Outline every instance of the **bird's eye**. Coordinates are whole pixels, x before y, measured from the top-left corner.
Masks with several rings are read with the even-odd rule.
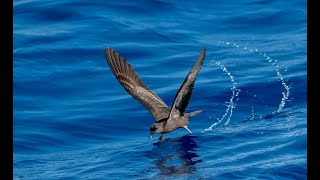
[[[154,127],[150,127],[150,131],[152,132],[156,130],[156,128]]]

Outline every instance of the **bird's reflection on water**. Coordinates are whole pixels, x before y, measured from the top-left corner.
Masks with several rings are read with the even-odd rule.
[[[167,175],[188,174],[192,174],[196,169],[196,164],[202,161],[196,153],[197,144],[194,140],[198,137],[195,136],[188,135],[178,138],[169,138],[153,144],[154,146],[152,150],[145,153],[145,156],[149,157],[149,158],[154,160],[153,163],[155,164],[156,168],[160,170],[162,175]]]

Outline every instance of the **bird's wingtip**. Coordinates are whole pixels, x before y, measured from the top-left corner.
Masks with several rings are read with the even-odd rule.
[[[106,46],[105,51],[106,56],[109,52],[111,55],[114,51],[111,47],[107,47]]]
[[[200,54],[200,56],[203,55],[203,57],[206,53],[206,48],[203,48],[203,49]]]
[[[106,47],[104,52],[105,52],[106,57],[107,56],[109,51],[110,51],[110,48],[108,47]]]
[[[203,49],[201,53],[202,54],[206,54],[206,48],[203,48]]]

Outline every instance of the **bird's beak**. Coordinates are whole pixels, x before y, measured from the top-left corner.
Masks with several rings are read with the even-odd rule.
[[[189,129],[188,128],[187,126],[182,127],[188,131],[188,132],[192,133],[193,132]]]
[[[153,135],[154,133],[155,135],[156,131],[151,131],[149,137],[151,139]]]

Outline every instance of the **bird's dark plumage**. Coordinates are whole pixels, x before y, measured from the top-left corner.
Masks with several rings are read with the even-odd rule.
[[[191,132],[187,126],[189,122],[189,118],[194,115],[199,113],[203,110],[196,111],[189,113],[184,113],[189,103],[194,85],[195,80],[201,68],[205,55],[206,49],[203,50],[192,68],[178,91],[176,95],[171,109],[166,105],[160,97],[159,97],[144,84],[130,64],[127,61],[111,48],[106,48],[105,50],[107,62],[111,70],[116,77],[119,82],[125,89],[130,95],[142,104],[147,108],[154,118],[156,122],[150,127],[150,138],[154,133],[158,133],[162,134],[158,140],[162,140],[163,134],[171,132],[179,128],[184,128]]]
[[[170,110],[167,105],[163,102],[161,98],[159,97],[152,91],[142,82],[137,74],[130,64],[111,48],[106,48],[107,61],[113,73],[116,77],[120,83],[130,95],[146,107],[155,119],[157,121],[168,117]]]
[[[187,76],[184,81],[177,93],[175,97],[175,99],[170,112],[170,116],[173,116],[177,114],[181,116],[182,115],[184,115],[185,110],[189,103],[192,93],[194,85],[195,80],[201,68],[201,66],[203,63],[204,58],[206,50],[207,49],[203,49],[203,50],[192,68]]]

